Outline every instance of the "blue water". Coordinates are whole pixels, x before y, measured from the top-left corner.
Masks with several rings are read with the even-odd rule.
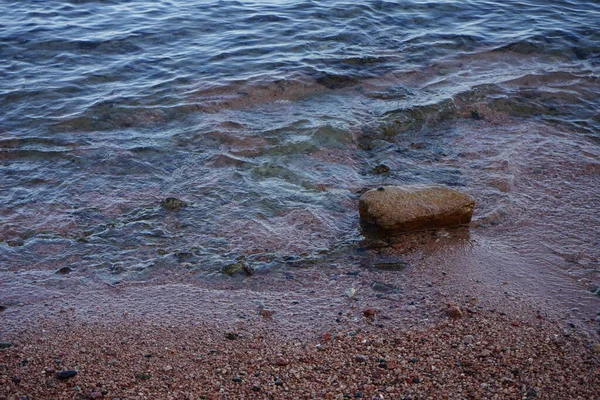
[[[478,199],[473,233],[512,242],[541,262],[569,270],[572,254],[579,254],[573,274],[597,282],[600,128],[600,4],[596,1],[304,1],[5,1],[0,2],[0,272],[11,285],[30,284],[66,265],[87,279],[112,283],[148,277],[182,267],[201,277],[219,275],[223,266],[244,258],[258,270],[291,268],[289,262],[344,262],[363,238],[355,205],[361,189],[387,183],[440,183],[464,189]],[[159,203],[168,196],[182,199],[189,205],[178,211],[165,210]]]

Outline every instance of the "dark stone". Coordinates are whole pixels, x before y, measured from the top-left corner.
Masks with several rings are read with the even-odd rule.
[[[251,276],[254,274],[255,270],[253,267],[245,263],[243,263],[242,266],[242,268],[244,272],[247,276]]]
[[[11,376],[11,381],[16,384],[19,384],[21,382],[21,378],[18,376],[13,376],[12,378]]]
[[[54,273],[58,274],[68,274],[72,272],[73,271],[72,268],[68,267],[63,267],[59,269]]]
[[[529,399],[533,398],[537,398],[538,396],[537,390],[535,388],[529,387],[526,392],[526,397]]]
[[[149,358],[153,357],[152,356],[152,354],[151,353],[148,353],[144,354],[144,357]]]
[[[229,332],[225,334],[226,339],[231,340],[237,340],[239,338],[239,334],[233,332]]]
[[[57,379],[61,380],[65,380],[74,377],[76,374],[77,376],[77,371],[71,370],[67,370],[65,371],[61,371],[57,373]]]
[[[241,377],[237,376],[236,376],[232,378],[232,381],[238,383],[242,381]]]
[[[374,291],[382,293],[391,293],[396,292],[399,290],[397,288],[391,285],[379,282],[373,282],[372,286],[371,286]]]
[[[420,379],[416,377],[414,378],[412,378],[412,382],[415,383],[420,383]]]
[[[373,171],[377,174],[384,174],[389,172],[390,170],[391,169],[387,166],[383,164],[380,164],[375,167]]]
[[[151,375],[147,373],[135,373],[134,375],[136,379],[143,380],[149,380],[151,377]]]
[[[7,308],[6,306],[0,305],[0,312],[4,312]]]
[[[375,263],[373,266],[375,269],[389,271],[401,271],[405,269],[408,265],[408,263],[402,261],[398,261],[396,262],[387,262]]]
[[[326,87],[330,89],[337,89],[342,88],[356,84],[359,81],[355,78],[348,76],[330,74],[326,74],[316,79],[317,83]]]
[[[476,110],[472,110],[470,114],[472,119],[477,120],[481,120],[482,118],[478,111]]]
[[[10,342],[0,342],[0,349],[6,349],[12,347],[13,344]]]
[[[164,208],[168,210],[178,210],[183,207],[187,206],[187,203],[179,199],[172,197],[168,197],[160,202],[160,205]]]

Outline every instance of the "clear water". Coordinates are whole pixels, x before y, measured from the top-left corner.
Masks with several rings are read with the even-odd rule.
[[[0,298],[16,302],[46,288],[69,290],[70,286],[157,279],[173,271],[185,271],[197,280],[221,276],[220,268],[243,258],[259,271],[285,273],[296,265],[355,264],[362,234],[355,205],[361,189],[383,184],[438,183],[457,187],[473,195],[478,203],[470,234],[476,250],[519,257],[512,271],[538,281],[550,273],[587,291],[599,284],[600,236],[600,4],[596,1],[337,1],[126,1],[6,0],[0,4],[0,238]],[[174,196],[189,204],[179,211],[164,210],[159,201]],[[66,265],[73,269],[69,283],[54,271]],[[389,172],[375,169],[383,163]]]

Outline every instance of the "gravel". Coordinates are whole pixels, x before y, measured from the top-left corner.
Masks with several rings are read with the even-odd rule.
[[[97,323],[89,323],[71,319],[52,319],[40,322],[37,330],[28,329],[11,338],[13,345],[0,353],[5,368],[0,369],[1,398],[44,398],[67,399],[78,398],[165,399],[312,398],[335,399],[355,398],[414,399],[540,399],[549,398],[597,400],[600,383],[600,353],[587,338],[574,331],[567,336],[559,323],[544,319],[523,320],[515,327],[511,318],[490,310],[479,310],[455,319],[448,316],[424,329],[380,328],[367,324],[361,329],[350,331],[335,326],[321,334],[290,338],[271,332],[262,325],[250,324],[232,341],[228,331],[215,329],[209,321],[170,325],[128,318],[112,319]],[[78,373],[65,380],[59,379],[60,374],[71,371]],[[456,304],[461,309],[468,309],[468,304]]]

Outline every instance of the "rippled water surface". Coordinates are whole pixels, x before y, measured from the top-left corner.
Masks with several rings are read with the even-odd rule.
[[[185,270],[191,279],[221,278],[221,267],[243,260],[258,271],[284,275],[300,265],[362,265],[364,257],[378,258],[379,252],[364,254],[356,206],[361,190],[383,184],[438,183],[460,188],[478,199],[467,252],[499,254],[501,265],[536,281],[551,273],[587,292],[599,285],[600,233],[600,6],[597,1],[305,1],[41,1],[3,1],[0,19],[0,252],[1,299],[18,302],[37,289],[64,290],[76,283],[142,281]],[[179,211],[167,210],[159,202],[173,196],[188,203]],[[68,279],[54,271],[66,266],[73,270]]]

